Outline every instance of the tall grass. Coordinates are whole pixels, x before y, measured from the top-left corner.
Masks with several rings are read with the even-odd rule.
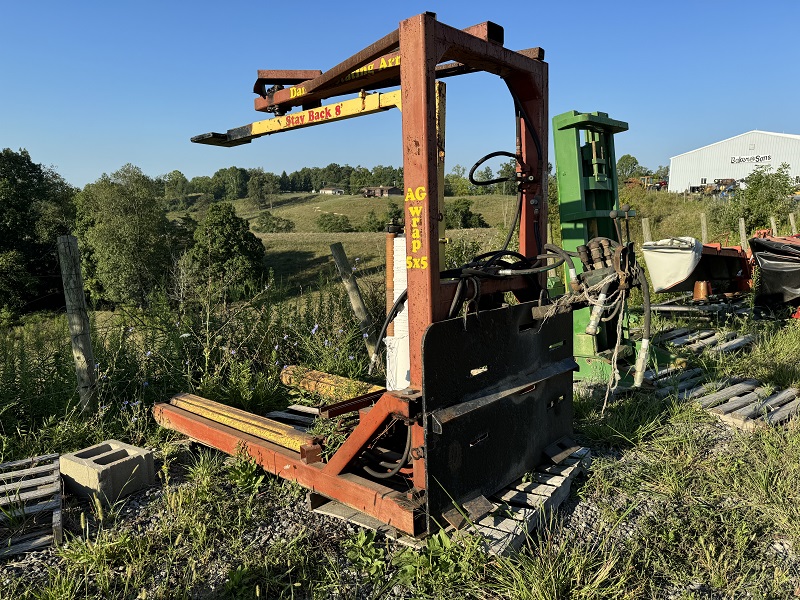
[[[286,365],[297,364],[352,378],[365,378],[369,360],[361,332],[340,283],[320,280],[312,289],[288,299],[281,288],[272,283],[248,301],[226,306],[174,305],[165,299],[154,301],[147,310],[120,309],[113,313],[92,313],[91,329],[96,365],[96,389],[99,411],[88,417],[77,412],[76,379],[65,316],[41,316],[15,328],[0,331],[0,462],[40,453],[70,451],[109,437],[119,437],[139,445],[160,435],[147,413],[154,403],[164,401],[181,390],[195,393],[258,413],[288,405],[288,391],[280,384],[280,372]],[[382,296],[382,281],[378,278],[361,287],[378,324],[385,306]]]

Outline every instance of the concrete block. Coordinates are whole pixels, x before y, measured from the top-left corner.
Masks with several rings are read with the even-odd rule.
[[[107,504],[113,503],[118,499],[144,488],[152,486],[155,479],[153,457],[153,452],[114,440],[108,440],[95,445],[60,457],[60,470],[67,489],[74,494],[85,497],[90,497],[96,494],[100,500]]]

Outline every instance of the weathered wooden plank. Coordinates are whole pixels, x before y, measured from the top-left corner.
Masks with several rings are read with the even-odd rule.
[[[52,529],[53,541],[56,545],[60,545],[63,540],[63,528],[61,508],[61,498],[59,498],[57,507],[53,510],[52,521]]]
[[[745,406],[735,411],[731,416],[738,419],[754,419],[761,415],[771,412],[788,403],[796,398],[799,391],[795,388],[789,388],[763,399],[759,399],[748,406]]]
[[[59,497],[48,501],[7,509],[0,511],[0,523],[9,518],[15,518],[33,515],[58,509],[61,507],[61,498]]]
[[[762,387],[758,387],[753,391],[743,395],[730,398],[728,401],[708,409],[712,413],[722,416],[731,413],[749,405],[759,402],[766,397],[765,392],[766,388]]]
[[[8,546],[0,547],[0,557],[6,557],[11,556],[32,550],[40,547],[52,545],[53,541],[53,535],[49,533],[47,534],[36,534],[36,537]]]
[[[763,421],[768,424],[775,425],[787,420],[798,413],[798,409],[800,409],[800,397],[786,404],[777,410],[764,416]]]
[[[51,454],[28,458],[10,462],[0,464],[0,471],[4,471],[10,469],[15,469],[19,467],[23,467],[40,463],[48,462],[58,464],[59,454]]]
[[[720,353],[727,353],[744,348],[757,340],[756,335],[749,334],[724,343],[709,349],[709,352]]]
[[[722,343],[726,342],[736,337],[736,334],[729,332],[722,333],[720,332],[712,336],[698,341],[686,346],[686,349],[694,353],[698,353],[707,347],[713,346]]]
[[[754,379],[750,379],[706,396],[696,399],[696,402],[702,407],[708,409],[735,396],[750,392],[760,385],[759,381]]]
[[[660,398],[664,398],[672,394],[679,394],[687,390],[695,389],[700,384],[704,382],[707,378],[707,373],[701,373],[690,379],[679,382],[673,385],[666,385],[663,387],[659,387],[655,392],[656,397]]]
[[[26,490],[52,484],[53,483],[59,480],[60,474],[58,472],[45,476],[32,479],[26,479],[5,484],[0,486],[0,495],[6,495],[15,497],[21,494]]]
[[[695,387],[686,389],[678,394],[678,398],[682,400],[690,399],[689,400],[706,395],[710,392],[717,391],[722,388],[727,387],[733,383],[730,379],[725,379],[723,380],[714,380]]]
[[[654,343],[662,343],[685,335],[693,331],[693,330],[686,328],[676,328],[659,333],[654,336]]]
[[[476,534],[484,538],[484,546],[487,552],[498,556],[506,553],[513,549],[519,549],[527,538],[532,528],[538,525],[541,513],[535,509],[529,508],[502,508],[494,514],[485,517],[466,530],[471,534]]]
[[[58,462],[54,464],[49,464],[17,470],[11,471],[4,473],[0,473],[0,482],[5,482],[41,474],[46,473],[51,473],[55,470],[57,470]]]
[[[671,340],[670,343],[675,346],[680,347],[714,335],[714,330],[702,330],[698,331],[695,331]]]
[[[646,370],[644,374],[644,380],[649,383],[653,384],[661,379],[665,379],[677,373],[679,373],[685,370],[685,366],[667,366],[657,370],[651,369]]]
[[[59,482],[43,487],[37,490],[7,497],[0,497],[0,506],[12,505],[18,503],[23,503],[35,499],[44,498],[60,492],[60,482]]]

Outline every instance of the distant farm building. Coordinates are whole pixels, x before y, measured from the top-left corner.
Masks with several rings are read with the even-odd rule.
[[[364,197],[379,197],[398,196],[403,194],[402,189],[392,186],[380,186],[376,187],[366,187],[361,189],[361,192]]]
[[[668,191],[681,193],[706,186],[722,180],[740,180],[748,176],[757,166],[768,165],[774,171],[783,163],[789,163],[791,177],[800,183],[800,135],[768,132],[755,130],[681,154],[670,159],[669,182]]]
[[[345,194],[344,189],[340,188],[327,187],[319,189],[319,194],[336,195],[341,195]]]

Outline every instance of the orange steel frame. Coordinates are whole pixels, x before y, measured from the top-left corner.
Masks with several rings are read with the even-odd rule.
[[[402,131],[408,276],[408,303],[410,350],[410,388],[401,392],[386,392],[372,405],[373,398],[349,400],[347,405],[360,411],[360,421],[342,447],[324,464],[319,457],[319,446],[313,444],[297,453],[166,404],[156,405],[153,415],[162,424],[231,454],[242,446],[265,469],[284,478],[297,481],[314,492],[339,501],[412,535],[425,533],[425,430],[422,412],[422,337],[430,324],[447,319],[447,311],[455,293],[455,282],[439,280],[439,224],[442,218],[443,191],[438,169],[445,149],[437,138],[436,79],[480,70],[502,77],[537,132],[529,132],[526,120],[518,116],[518,179],[523,199],[520,226],[520,253],[530,257],[539,254],[547,219],[546,178],[548,126],[547,101],[548,70],[540,48],[517,52],[503,47],[502,28],[489,21],[460,31],[437,21],[433,13],[424,13],[400,22],[399,29],[326,72],[314,71],[259,71],[255,91],[261,96],[254,101],[256,110],[282,114],[293,107],[317,108],[322,100],[339,95],[400,85],[402,105]],[[400,472],[410,476],[411,489],[401,490],[346,470],[375,438],[385,424],[395,418],[412,424],[411,468]],[[531,292],[531,284],[521,277],[485,281],[480,294],[490,294],[503,291]],[[226,134],[209,134],[206,143],[229,146],[250,141],[241,127]],[[272,92],[266,89],[271,82],[293,86]]]

